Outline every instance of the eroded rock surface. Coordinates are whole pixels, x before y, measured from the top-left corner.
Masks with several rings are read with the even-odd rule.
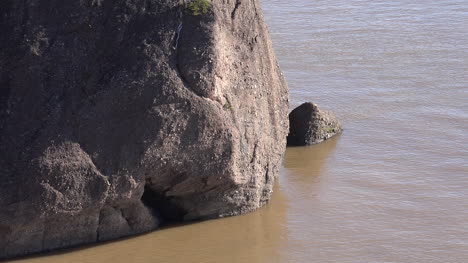
[[[315,144],[322,142],[342,132],[343,129],[341,124],[333,113],[326,111],[320,110],[317,105],[311,102],[306,102],[293,110],[289,115],[290,131],[287,140],[288,146],[303,146]]]
[[[31,0],[25,1],[1,0],[0,8],[0,208],[0,258],[8,257],[118,238],[156,229],[163,221],[207,219],[235,215],[255,210],[269,200],[286,143],[288,98],[287,88],[273,52],[258,0],[214,0],[209,12],[197,17],[186,11],[183,1],[165,0]]]

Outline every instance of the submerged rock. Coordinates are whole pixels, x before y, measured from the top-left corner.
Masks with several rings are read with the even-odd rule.
[[[316,144],[326,140],[337,134],[341,133],[343,129],[342,126],[336,117],[331,113],[326,111],[320,110],[316,104],[310,102],[306,102],[295,109],[289,114],[290,130],[287,140],[288,146],[302,146]]]
[[[196,220],[235,215],[255,210],[269,200],[286,144],[287,129],[288,91],[275,57],[258,0],[228,1],[212,1],[206,14],[193,15],[181,1],[165,0],[84,0],[32,0],[28,1],[2,0],[0,9],[0,138],[0,258],[8,257],[118,238],[156,229],[162,222]]]

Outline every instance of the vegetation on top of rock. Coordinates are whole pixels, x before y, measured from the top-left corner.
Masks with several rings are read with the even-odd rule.
[[[192,2],[187,5],[187,9],[191,12],[191,14],[196,16],[200,15],[205,14],[208,12],[211,5],[209,1],[207,0],[193,0]]]

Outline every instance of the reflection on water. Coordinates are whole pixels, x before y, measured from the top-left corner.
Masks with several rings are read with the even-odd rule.
[[[280,180],[281,190],[284,191],[287,196],[291,196],[293,200],[302,200],[299,202],[303,202],[315,196],[319,193],[320,186],[320,182],[323,178],[324,174],[324,169],[331,154],[335,148],[340,138],[340,134],[322,143],[306,147],[289,147],[286,152],[283,163],[284,167],[281,172],[281,176]],[[294,201],[296,206],[298,201]]]
[[[323,143],[314,145],[307,147],[289,147],[286,151],[283,164],[285,168],[289,170],[300,171],[308,174],[314,177],[319,175],[329,156],[331,152],[335,149],[341,135],[338,135],[328,140]],[[309,175],[308,178],[312,178]]]

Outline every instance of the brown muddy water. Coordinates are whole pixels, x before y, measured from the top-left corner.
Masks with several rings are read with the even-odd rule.
[[[309,100],[336,112],[346,129],[343,135],[318,146],[288,149],[272,202],[257,213],[166,229],[138,237],[50,256],[31,258],[17,262],[215,262],[327,262],[360,263],[367,262],[468,263],[468,1],[464,0],[286,0],[263,0],[263,7],[280,63],[290,86],[292,107]]]

